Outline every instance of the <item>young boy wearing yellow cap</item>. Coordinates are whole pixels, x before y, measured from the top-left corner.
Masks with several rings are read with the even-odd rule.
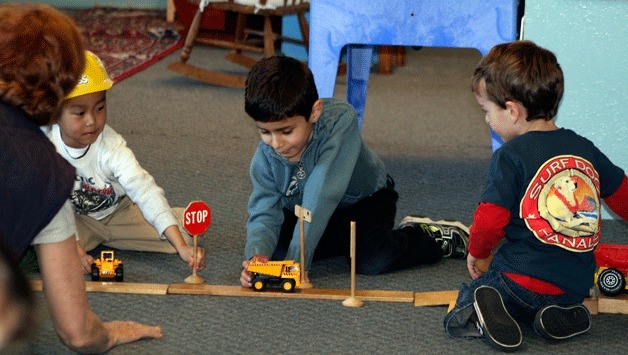
[[[165,197],[164,191],[157,185],[153,177],[141,167],[123,137],[106,124],[107,117],[106,91],[114,85],[99,58],[92,52],[86,50],[86,62],[83,75],[75,89],[66,96],[58,120],[46,132],[60,154],[76,168],[76,180],[70,198],[76,213],[77,247],[86,273],[90,272],[93,258],[86,253],[101,244],[118,249],[171,253],[177,253],[190,267],[194,266],[192,239],[180,226],[183,208],[171,208]],[[196,265],[199,270],[205,268],[205,250],[198,248],[196,256]]]

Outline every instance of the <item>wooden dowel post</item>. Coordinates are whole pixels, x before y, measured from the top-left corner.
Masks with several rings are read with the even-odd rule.
[[[205,282],[204,278],[203,278],[197,274],[197,259],[196,254],[197,256],[198,242],[198,237],[197,235],[193,235],[193,271],[192,275],[191,275],[185,279],[185,283],[194,284],[201,284]]]
[[[355,296],[356,288],[356,222],[351,220],[350,227],[350,248],[351,270],[351,296],[343,301],[343,305],[349,307],[362,307],[365,303],[359,299]]]
[[[301,285],[298,287],[303,289],[308,288],[312,288],[313,286],[307,278],[307,272],[305,258],[305,246],[304,223],[305,221],[310,222],[312,221],[310,211],[298,205],[295,205],[295,214],[299,219],[299,225],[300,247],[300,257],[301,279]]]

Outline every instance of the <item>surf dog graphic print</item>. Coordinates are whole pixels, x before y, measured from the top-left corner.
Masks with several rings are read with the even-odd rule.
[[[599,230],[600,205],[599,196],[599,175],[590,162],[577,156],[564,155],[554,157],[542,165],[530,183],[521,202],[520,215],[528,227],[541,242],[558,246],[574,252],[584,252],[591,251],[598,244],[600,235]]]

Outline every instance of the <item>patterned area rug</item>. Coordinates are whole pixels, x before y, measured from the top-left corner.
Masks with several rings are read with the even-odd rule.
[[[165,10],[154,10],[100,7],[95,7],[71,15],[81,30],[86,41],[86,47],[100,57],[113,80],[118,82],[144,69],[164,57],[181,48],[183,42],[173,23],[167,23]]]

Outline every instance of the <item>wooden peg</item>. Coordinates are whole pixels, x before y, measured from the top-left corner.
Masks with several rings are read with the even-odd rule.
[[[356,263],[355,258],[356,250],[356,222],[351,220],[350,229],[351,227],[350,240],[350,248],[351,270],[351,296],[342,302],[343,305],[349,307],[362,307],[365,303],[355,296],[356,282]]]
[[[301,284],[299,288],[304,289],[308,288],[312,288],[314,286],[306,279],[307,273],[305,261],[305,252],[304,229],[304,222],[306,221],[311,223],[312,220],[311,211],[308,210],[298,205],[295,205],[295,214],[299,219],[300,243]]]

